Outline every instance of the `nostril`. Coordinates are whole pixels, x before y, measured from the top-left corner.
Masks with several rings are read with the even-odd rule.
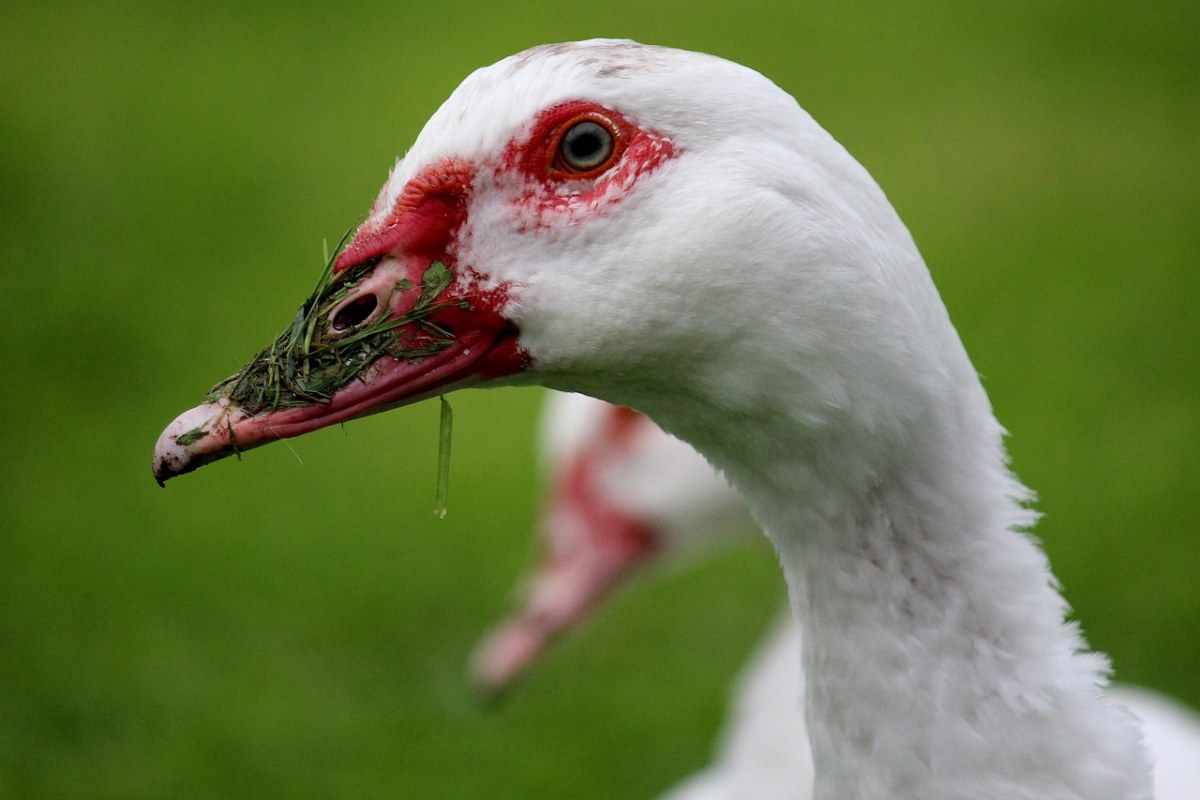
[[[331,322],[331,330],[341,332],[357,327],[370,317],[377,307],[378,301],[374,293],[366,293],[347,302],[334,313]]]

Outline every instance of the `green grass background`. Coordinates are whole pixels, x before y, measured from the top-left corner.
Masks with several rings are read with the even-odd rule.
[[[533,390],[458,395],[450,516],[433,518],[437,405],[425,404],[330,430],[211,467],[159,491],[149,476],[150,448],[163,425],[275,335],[320,270],[321,244],[354,222],[429,114],[471,69],[540,42],[609,34],[712,52],[755,66],[793,94],[873,171],[913,230],[1008,428],[1017,472],[1042,494],[1044,543],[1093,644],[1112,653],[1120,678],[1162,688],[1200,706],[1200,424],[1200,191],[1200,14],[1195,3],[606,2],[602,3],[7,3],[0,17],[0,298],[0,571],[0,797],[25,798],[558,798],[650,797],[707,760],[728,684],[779,601],[782,586],[766,547],[728,554],[625,593],[497,709],[473,703],[463,666],[477,635],[508,605],[510,583],[528,562],[536,483],[531,437],[540,396]]]

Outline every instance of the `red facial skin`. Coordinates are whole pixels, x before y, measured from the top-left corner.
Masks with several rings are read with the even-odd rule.
[[[503,156],[505,169],[525,176],[526,188],[518,200],[523,219],[529,220],[524,230],[554,227],[572,223],[597,213],[629,196],[639,181],[675,155],[675,149],[670,140],[654,131],[640,127],[618,112],[584,101],[570,101],[548,108],[540,114],[528,139],[510,143]],[[560,137],[572,124],[584,120],[600,122],[614,134],[615,147],[613,156],[598,168],[584,172],[571,171],[564,168],[556,153]]]
[[[473,188],[480,174],[479,166],[460,160],[444,160],[427,165],[405,185],[385,216],[374,214],[335,261],[336,273],[378,259],[376,270],[406,281],[414,288],[392,295],[390,313],[398,317],[411,308],[419,293],[422,275],[432,262],[441,261],[454,272],[456,279],[433,303],[450,303],[428,319],[453,332],[455,343],[435,354],[416,360],[381,357],[364,376],[336,393],[328,402],[247,415],[229,406],[209,402],[180,416],[160,437],[153,465],[159,483],[230,454],[362,416],[520,372],[531,364],[520,348],[516,326],[504,316],[512,286],[484,286],[477,271],[458,262],[458,238],[469,211]],[[525,230],[564,225],[601,212],[630,194],[641,179],[674,155],[674,147],[664,136],[640,127],[617,112],[582,100],[549,107],[537,117],[531,134],[506,145],[500,172],[519,177],[526,189],[519,193],[514,213],[530,222]],[[558,156],[559,137],[579,119],[591,119],[611,129],[616,145],[612,157],[588,172],[571,171]],[[398,329],[399,336],[421,337],[414,326]]]

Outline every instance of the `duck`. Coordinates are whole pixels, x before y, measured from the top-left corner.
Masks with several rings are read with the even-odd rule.
[[[650,565],[702,556],[730,542],[761,538],[735,491],[692,448],[658,428],[642,414],[574,393],[549,392],[541,413],[537,446],[543,481],[541,512],[536,528],[540,552],[536,569],[519,583],[520,607],[485,636],[471,661],[473,684],[486,698],[501,696],[543,655],[554,640],[577,626],[612,590]]]
[[[806,715],[816,799],[1144,800],[1153,796],[1152,768],[1136,716],[1107,695],[1110,661],[1088,647],[1031,532],[1037,520],[1031,493],[1009,469],[1002,428],[912,237],[871,175],[785,91],[751,68],[710,55],[620,40],[591,40],[534,47],[471,73],[439,108],[392,170],[362,224],[334,258],[286,331],[239,372],[169,424],[157,440],[151,467],[159,484],[236,452],[463,388],[532,385],[584,394],[637,410],[702,454],[737,491],[777,552],[800,629]]]
[[[536,528],[542,554],[531,574],[520,581],[519,607],[485,636],[472,661],[475,684],[490,696],[513,690],[513,684],[546,653],[552,642],[570,632],[622,583],[648,572],[653,578],[667,574],[666,566],[701,558],[729,545],[761,541],[741,498],[701,455],[636,412],[578,394],[548,392],[540,417],[538,447],[544,484],[541,517]],[[802,631],[786,608],[769,628],[736,679],[729,708],[711,763],[663,795],[662,800],[810,800],[813,772],[804,714],[799,652]],[[1200,715],[1176,700],[1147,688],[1115,683],[1106,692],[1110,700],[1130,708],[1141,721],[1146,745],[1153,759],[1157,800],[1192,800],[1200,796]],[[779,700],[797,696],[795,704]]]

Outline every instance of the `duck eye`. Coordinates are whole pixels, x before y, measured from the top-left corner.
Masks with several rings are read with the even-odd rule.
[[[561,138],[556,153],[555,166],[566,173],[591,173],[607,166],[615,151],[615,137],[611,130],[596,120],[585,119],[574,124],[567,128]]]

